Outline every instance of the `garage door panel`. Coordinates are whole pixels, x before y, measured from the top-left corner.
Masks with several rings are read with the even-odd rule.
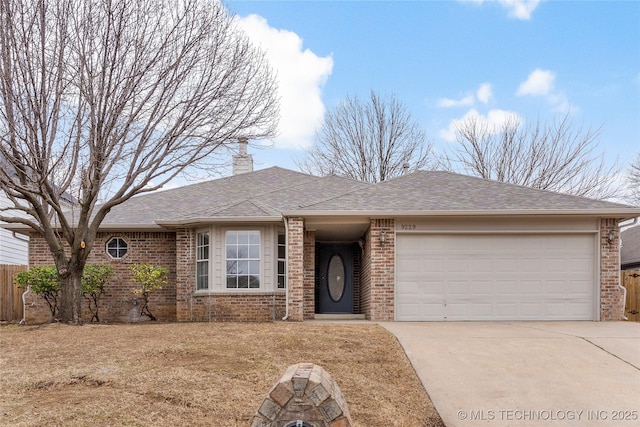
[[[569,294],[578,298],[582,296],[586,298],[590,298],[593,292],[589,292],[589,287],[591,282],[587,280],[582,280],[580,281],[574,280],[568,282],[568,288]]]
[[[507,296],[511,297],[518,294],[518,287],[516,282],[509,280],[497,280],[491,283],[490,294],[498,298]]]
[[[566,259],[567,272],[578,273],[585,271],[582,269],[588,264],[590,264],[591,260],[589,257],[575,257],[571,258]]]
[[[525,280],[520,282],[518,288],[518,292],[526,296],[529,295],[535,295],[537,296],[542,294],[543,281],[539,280]]]
[[[473,259],[469,261],[470,270],[479,273],[493,272],[495,267],[494,266],[494,259]]]
[[[551,258],[553,259],[548,259],[547,258],[545,268],[546,266],[547,271],[554,273],[563,272],[563,271],[567,271],[567,263],[562,259],[557,259]]]
[[[524,302],[519,304],[520,314],[523,320],[534,319],[540,318],[543,314],[543,304],[539,302],[534,302],[536,303],[530,302],[531,303]]]
[[[435,298],[431,301],[425,300],[418,302],[406,302],[400,308],[408,319],[414,319],[438,321],[444,316],[445,316],[444,305],[442,298]]]
[[[398,320],[595,320],[595,303],[597,296],[595,289],[595,240],[593,234],[549,235],[516,234],[512,235],[461,234],[449,235],[401,235],[397,237],[396,307]]]
[[[461,297],[468,295],[470,291],[470,283],[467,281],[450,281],[448,284],[448,293],[452,295],[458,295]]]
[[[519,271],[525,273],[535,273],[539,272],[543,269],[543,265],[544,261],[539,257],[534,257],[526,256],[517,260],[517,266]]]
[[[500,313],[500,315],[506,318],[517,316],[518,312],[518,303],[497,303],[493,305],[491,312],[485,314],[490,317],[494,313]]]
[[[504,256],[494,260],[494,263],[496,266],[495,272],[509,272],[513,273],[518,271],[517,258],[513,257]]]

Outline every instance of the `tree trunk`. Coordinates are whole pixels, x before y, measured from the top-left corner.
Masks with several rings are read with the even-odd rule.
[[[62,322],[82,325],[82,288],[81,281],[83,269],[75,265],[75,269],[71,267],[67,270],[67,274],[60,274],[61,285],[60,290],[61,294],[60,298],[59,319]]]

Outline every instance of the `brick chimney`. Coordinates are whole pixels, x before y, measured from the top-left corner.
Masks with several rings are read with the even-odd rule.
[[[253,160],[252,155],[247,153],[248,140],[243,137],[238,140],[238,154],[233,156],[233,175],[236,175],[251,172],[253,171]]]

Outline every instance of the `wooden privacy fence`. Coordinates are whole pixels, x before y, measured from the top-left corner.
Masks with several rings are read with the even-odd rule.
[[[24,265],[8,265],[0,264],[0,321],[20,321],[23,316],[22,294],[24,290],[17,287],[13,279],[16,273],[26,270],[28,267]]]
[[[625,315],[628,319],[630,321],[640,322],[640,271],[634,270],[626,270],[621,272],[622,278],[622,285],[626,288]]]

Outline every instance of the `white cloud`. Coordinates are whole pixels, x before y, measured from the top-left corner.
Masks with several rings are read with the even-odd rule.
[[[552,106],[552,111],[560,113],[576,113],[580,109],[570,103],[565,93],[559,92],[550,95],[547,99]]]
[[[437,106],[442,108],[463,107],[469,107],[475,104],[476,99],[484,104],[487,104],[492,96],[492,88],[490,83],[483,83],[476,91],[475,96],[471,94],[459,99],[444,98],[438,99]]]
[[[498,0],[493,3],[497,3],[508,10],[508,17],[524,20],[529,20],[533,12],[539,4],[541,0]],[[484,0],[461,0],[459,1],[475,3],[481,5],[488,1]]]
[[[438,107],[446,108],[466,106],[472,106],[475,100],[473,94],[465,97],[458,100],[453,99],[445,98],[438,100]]]
[[[465,115],[460,118],[451,120],[447,129],[443,129],[439,131],[439,136],[443,139],[449,142],[456,142],[456,128],[467,120],[474,120],[484,127],[490,132],[495,133],[499,132],[502,126],[506,123],[515,121],[519,123],[523,121],[523,118],[515,112],[498,109],[491,110],[485,115],[481,114],[475,109],[470,109]]]
[[[266,53],[267,58],[277,74],[278,78],[280,102],[280,115],[279,134],[275,141],[275,148],[308,148],[312,143],[313,135],[322,122],[324,115],[325,109],[321,96],[323,86],[332,72],[333,66],[332,56],[320,57],[308,49],[303,49],[303,40],[294,32],[270,27],[267,20],[257,15],[238,18],[238,23],[255,45],[261,47]]]
[[[530,73],[526,81],[521,84],[518,89],[516,94],[520,96],[526,95],[539,96],[546,96],[553,90],[555,81],[555,75],[552,71],[537,69]]]
[[[509,10],[509,15],[510,17],[522,20],[529,20],[534,10],[536,9],[540,2],[539,0],[498,0],[501,5]]]
[[[533,96],[543,96],[551,106],[553,112],[564,113],[572,112],[574,113],[580,109],[572,105],[564,92],[555,89],[555,73],[551,71],[547,70],[536,69],[528,76],[527,80],[520,85],[515,95],[522,96],[528,95]]]
[[[476,93],[476,96],[478,100],[484,104],[487,104],[491,98],[493,94],[492,91],[492,87],[490,83],[483,83],[478,89]]]

